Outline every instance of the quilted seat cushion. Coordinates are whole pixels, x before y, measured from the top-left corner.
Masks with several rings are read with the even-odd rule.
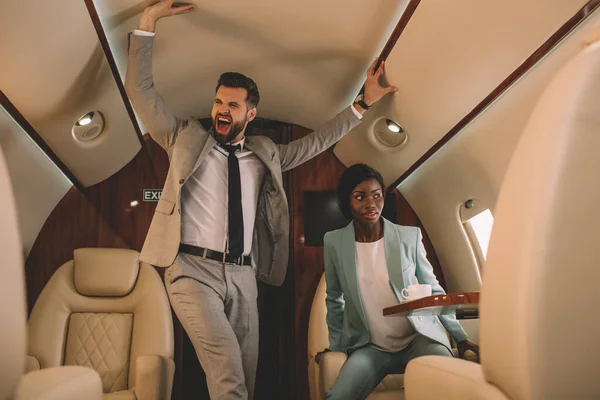
[[[73,365],[89,367],[97,371],[101,377],[104,391],[106,393],[128,389],[129,360],[133,320],[133,314],[129,313],[72,313],[70,317],[65,352],[65,365]]]

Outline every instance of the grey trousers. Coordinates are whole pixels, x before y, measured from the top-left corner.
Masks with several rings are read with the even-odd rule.
[[[193,345],[199,360],[206,374],[208,390],[212,400],[252,399],[258,359],[258,334],[257,284],[253,269],[249,266],[241,266],[203,259],[196,256],[180,253],[173,265],[168,268],[165,274],[165,282],[171,304]]]

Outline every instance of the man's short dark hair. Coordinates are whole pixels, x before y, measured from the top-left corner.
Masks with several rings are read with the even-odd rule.
[[[360,163],[351,166],[344,171],[340,179],[338,187],[338,197],[340,209],[344,216],[349,219],[352,219],[352,214],[350,208],[350,197],[355,188],[362,182],[366,180],[373,179],[377,180],[380,184],[382,188],[382,191],[385,191],[385,187],[383,179],[380,173],[373,168],[365,164]]]
[[[257,107],[260,99],[259,91],[255,82],[251,79],[242,74],[234,72],[226,72],[221,75],[218,82],[215,92],[222,86],[233,88],[242,88],[247,90],[246,104],[249,109]]]

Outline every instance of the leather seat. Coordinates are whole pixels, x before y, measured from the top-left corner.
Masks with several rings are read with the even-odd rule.
[[[309,321],[308,344],[308,367],[310,396],[311,400],[320,400],[324,398],[324,394],[332,387],[340,371],[347,359],[346,354],[342,352],[331,352],[325,353],[319,366],[314,360],[317,353],[329,347],[328,332],[326,321],[326,284],[324,274],[319,283],[313,301]],[[397,374],[387,376],[376,388],[374,392],[368,397],[369,400],[404,399],[404,375]]]
[[[28,339],[29,369],[42,369],[64,365],[88,366],[100,374],[105,400],[170,400],[174,372],[173,351],[173,325],[169,303],[162,281],[153,267],[139,261],[137,251],[121,249],[83,248],[75,250],[73,259],[60,267],[54,274],[43,290],[34,307],[28,325],[30,334]]]
[[[348,357],[342,352],[329,352],[324,355],[319,366],[315,361],[316,354],[329,346],[328,329],[326,322],[326,282],[323,274],[319,283],[312,303],[309,321],[308,344],[308,367],[310,398],[314,400],[322,400],[326,391],[332,387]],[[390,374],[379,384],[368,398],[369,400],[404,399],[404,374]],[[478,320],[462,320],[461,324],[469,336],[469,340],[478,344]],[[468,350],[464,356],[469,362],[477,362],[478,358],[476,354]],[[458,357],[458,350],[453,348],[454,357]],[[450,336],[448,334],[449,343],[454,343]]]
[[[518,144],[505,177],[496,208],[495,226],[492,233],[481,293],[481,365],[436,357],[424,357],[410,361],[405,375],[406,395],[409,400],[442,398],[449,399],[585,399],[600,398],[600,340],[600,323],[596,315],[600,300],[598,259],[600,186],[598,182],[600,161],[600,29],[595,29],[586,41],[585,46],[556,76],[540,98]]]
[[[23,255],[17,221],[17,214],[12,189],[3,155],[0,150],[0,223],[0,255],[0,268],[2,275],[0,282],[0,320],[2,324],[0,331],[0,400],[78,400],[82,399],[97,400],[102,399],[102,388],[100,378],[96,372],[88,368],[80,367],[58,367],[23,375],[26,365],[25,351],[26,347],[26,304]]]

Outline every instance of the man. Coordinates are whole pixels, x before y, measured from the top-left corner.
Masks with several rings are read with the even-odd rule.
[[[155,25],[160,18],[191,12],[195,7],[190,4],[173,4],[173,0],[166,0],[146,8],[136,31],[131,35],[126,85],[128,95],[153,139],[167,151],[170,163],[167,178],[139,259],[157,266],[169,267],[165,275],[165,282],[172,307],[190,338],[205,372],[211,399],[231,400],[252,398],[258,357],[258,319],[256,278],[273,285],[280,285],[284,280],[287,266],[289,225],[287,200],[283,188],[282,173],[310,159],[328,148],[360,122],[361,114],[384,95],[397,90],[393,87],[380,87],[378,80],[384,72],[383,66],[375,73],[375,62],[370,68],[365,86],[364,98],[306,137],[286,145],[277,145],[265,137],[244,137],[247,124],[256,117],[259,93],[254,81],[238,73],[225,73],[219,79],[211,113],[213,127],[207,133],[197,120],[182,120],[169,113],[153,84],[151,58]]]

